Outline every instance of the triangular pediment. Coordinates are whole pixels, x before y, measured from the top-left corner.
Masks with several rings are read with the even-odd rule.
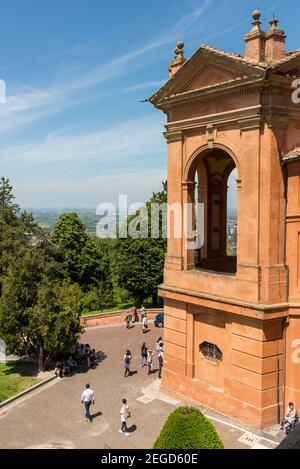
[[[199,67],[198,71],[192,75],[188,81],[179,89],[178,88],[179,93],[195,90],[212,86],[232,81],[238,79],[244,78],[247,76],[238,71],[227,68],[219,64],[213,63],[205,63]]]
[[[239,82],[243,79],[254,77],[264,76],[265,70],[257,64],[251,63],[240,56],[232,54],[228,54],[206,46],[201,46],[181,67],[166,83],[161,89],[149,99],[155,105],[169,97],[207,88],[234,82],[235,81]]]

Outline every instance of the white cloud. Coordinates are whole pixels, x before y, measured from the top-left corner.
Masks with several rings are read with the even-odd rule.
[[[143,56],[147,59],[147,53],[168,43],[174,42],[178,39],[178,35],[186,33],[190,35],[192,25],[196,23],[199,18],[204,12],[213,0],[204,0],[201,6],[183,17],[175,23],[173,27],[168,30],[162,35],[154,39],[148,43],[137,49],[126,53],[112,60],[91,69],[83,73],[72,80],[65,81],[61,79],[59,84],[53,85],[43,90],[34,89],[22,90],[11,96],[7,96],[7,103],[0,106],[0,134],[6,133],[17,128],[22,127],[45,117],[59,112],[67,107],[75,105],[79,103],[78,96],[78,91],[92,87],[108,80],[115,76],[120,76],[128,72],[132,72],[133,68],[140,68],[138,57]],[[144,85],[132,85],[139,86],[143,89]],[[130,68],[126,65],[131,64]]]
[[[161,131],[162,133],[163,118],[160,114],[154,117],[147,117],[126,122],[107,129],[91,133],[75,134],[52,134],[42,141],[29,144],[10,146],[0,149],[0,160],[2,167],[24,167],[37,166],[61,163],[69,163],[73,165],[79,163],[87,164],[94,161],[100,164],[105,163],[111,165],[116,161],[121,165],[125,162],[124,158],[131,158],[136,156],[154,153],[162,150],[164,147]]]
[[[105,175],[98,175],[78,181],[68,180],[58,182],[54,181],[43,184],[36,184],[32,185],[28,183],[17,185],[16,196],[18,201],[22,201],[22,206],[33,207],[80,207],[87,206],[96,208],[99,203],[108,202],[118,204],[118,194],[127,194],[129,204],[135,202],[142,203],[149,199],[153,191],[157,191],[162,189],[161,183],[166,177],[166,172],[163,170],[148,170],[150,171],[126,172],[120,172],[115,174]]]
[[[141,91],[139,90],[153,89],[153,90],[160,87],[164,84],[166,80],[162,80],[158,81],[150,81],[133,85],[132,85],[128,87],[124,88],[123,92],[125,93],[130,92]]]

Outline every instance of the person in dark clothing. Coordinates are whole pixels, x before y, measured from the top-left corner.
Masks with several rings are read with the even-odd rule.
[[[145,343],[144,341],[141,347],[141,367],[144,367],[142,366],[147,365],[147,353],[148,349]]]
[[[159,365],[158,374],[158,378],[161,379],[161,376],[163,364],[163,351],[161,350],[158,354],[158,367]]]

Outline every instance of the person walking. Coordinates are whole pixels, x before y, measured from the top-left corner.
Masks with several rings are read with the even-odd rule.
[[[156,352],[158,353],[163,350],[163,346],[162,337],[159,337],[157,340],[155,348]]]
[[[146,310],[144,306],[142,304],[140,310],[141,318],[141,322],[146,315]]]
[[[91,388],[90,390],[90,385],[88,382],[86,385],[86,389],[83,391],[81,399],[81,402],[84,403],[85,407],[85,414],[86,420],[90,422],[92,421],[90,413],[90,408],[91,404],[95,405],[95,399],[94,392]]]
[[[163,350],[159,351],[158,356],[158,367],[159,365],[158,372],[158,378],[161,379],[161,376],[163,364],[163,351],[161,351]]]
[[[126,323],[126,328],[129,329],[130,327],[130,323],[132,319],[130,312],[128,310],[128,312],[125,319]]]
[[[147,316],[143,316],[142,323],[142,330],[144,334],[147,331],[148,327],[148,323]]]
[[[127,436],[129,435],[127,425],[127,418],[131,418],[129,417],[131,416],[129,406],[126,399],[124,397],[122,400],[122,406],[120,410],[121,425],[121,429],[119,429],[120,434],[121,433],[123,433]]]
[[[132,357],[131,352],[128,350],[127,350],[124,356],[124,377],[130,375],[130,368]]]
[[[147,359],[148,375],[150,375],[151,374],[153,365],[153,358],[154,352],[150,349],[148,349],[147,354]]]
[[[144,341],[141,347],[141,367],[143,367],[146,363],[147,365],[147,353],[148,349],[145,343]]]

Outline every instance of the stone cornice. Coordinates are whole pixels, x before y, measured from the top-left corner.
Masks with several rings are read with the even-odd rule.
[[[164,136],[168,144],[169,143],[175,142],[179,141],[182,141],[183,139],[184,134],[183,130],[172,130],[168,131],[164,132]]]

